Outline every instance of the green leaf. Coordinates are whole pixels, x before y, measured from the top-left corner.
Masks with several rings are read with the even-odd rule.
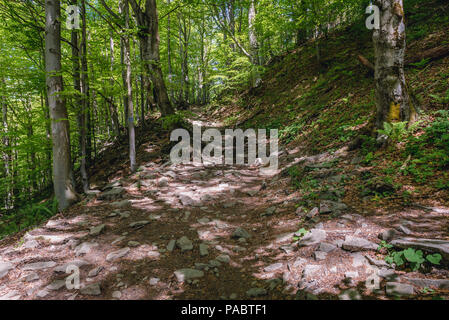
[[[426,257],[427,261],[428,261],[433,264],[435,265],[439,265],[441,260],[442,260],[442,256],[439,254],[434,254],[430,255],[427,255]]]

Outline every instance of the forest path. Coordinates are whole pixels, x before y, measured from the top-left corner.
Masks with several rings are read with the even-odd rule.
[[[296,207],[300,199],[297,194],[289,192],[290,180],[284,169],[289,165],[302,162],[316,169],[313,174],[327,172],[322,183],[337,179],[324,164],[336,158],[345,158],[348,154],[343,150],[311,157],[302,157],[298,150],[284,150],[280,156],[280,174],[270,177],[261,174],[259,166],[229,166],[173,165],[159,161],[142,163],[139,172],[110,181],[98,195],[94,193],[62,215],[58,215],[42,226],[26,233],[24,238],[0,247],[0,299],[245,299],[252,298],[275,299],[313,299],[317,297],[335,299],[385,298],[385,282],[401,282],[396,289],[403,294],[416,294],[421,284],[414,279],[424,277],[418,273],[403,273],[392,270],[377,254],[378,234],[395,227],[422,237],[434,234],[444,239],[449,211],[418,208],[399,213],[364,217],[340,201],[323,200],[319,209],[306,212]],[[67,287],[65,278],[79,268],[80,289]],[[436,270],[430,277],[442,279],[438,286],[447,286],[448,271]],[[379,290],[366,289],[366,279],[372,277],[378,282]],[[294,238],[299,228],[306,228],[308,233],[299,240]],[[151,154],[156,146],[149,143],[145,151]],[[205,127],[218,126],[196,118]],[[442,251],[447,250],[447,242],[441,244]]]

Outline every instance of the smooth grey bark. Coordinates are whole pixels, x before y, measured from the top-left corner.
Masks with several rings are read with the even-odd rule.
[[[414,109],[411,105],[406,83],[404,71],[404,58],[406,46],[405,20],[402,0],[377,0],[373,3],[380,8],[380,30],[374,30],[373,36],[375,56],[375,69],[376,103],[377,108],[376,127],[382,130],[385,122],[409,121],[413,119],[415,113]]]
[[[169,98],[165,82],[162,71],[160,59],[160,44],[159,27],[158,14],[156,0],[146,0],[144,6],[143,10],[135,0],[130,0],[130,3],[136,16],[139,31],[138,35],[142,48],[144,64],[146,72],[151,78],[154,88],[155,101],[161,111],[162,116],[173,114],[174,110]]]
[[[73,81],[74,89],[76,93],[74,98],[75,106],[77,113],[77,121],[79,133],[79,147],[80,167],[80,171],[82,187],[84,192],[88,192],[89,186],[87,173],[86,166],[86,141],[84,107],[84,100],[82,97],[81,86],[80,63],[79,43],[78,38],[78,34],[77,30],[73,29],[71,33],[72,62]],[[73,4],[77,4],[74,0]]]
[[[129,142],[129,148],[130,168],[131,172],[135,172],[137,168],[136,160],[135,139],[134,114],[133,101],[132,78],[131,59],[130,44],[129,35],[124,34],[120,37],[122,38],[123,60],[125,65],[125,69],[123,75],[123,81],[124,87],[126,91],[124,98],[127,104],[127,115]],[[126,33],[129,29],[130,24],[129,17],[129,5],[128,0],[122,0],[120,3],[120,12],[123,16],[125,21],[124,30]]]
[[[59,209],[64,210],[72,204],[77,201],[78,197],[75,190],[72,178],[72,173],[70,147],[69,124],[67,111],[64,97],[60,94],[63,90],[63,81],[61,73],[61,33],[60,0],[45,0],[46,21],[45,28],[45,44],[46,82],[51,122],[53,153],[53,180],[55,196],[58,201]]]
[[[111,117],[112,126],[116,136],[118,137],[120,134],[120,126],[118,114],[117,109],[114,102],[114,96],[112,93],[109,99],[109,103],[108,101],[110,115]],[[110,85],[112,89],[114,86],[113,71],[114,73],[114,39],[111,32],[109,40],[110,60],[110,66],[111,74]]]
[[[258,71],[257,68],[260,64],[259,51],[259,43],[257,37],[255,26],[256,14],[256,7],[255,0],[251,0],[248,15],[249,37],[250,49],[252,62],[255,67],[253,70],[252,79],[252,84],[253,88],[259,87],[262,81],[262,80]]]
[[[8,107],[5,96],[0,96],[2,103],[2,127],[3,135],[2,142],[4,150],[2,154],[2,159],[4,163],[4,173],[6,181],[10,181],[9,180],[11,174],[10,170],[11,160],[11,156],[9,148],[10,148],[10,143],[8,133],[9,135],[8,114]],[[7,182],[5,185],[5,190],[6,196],[4,200],[5,209],[9,209],[13,207],[11,190],[10,183]],[[4,79],[1,79],[1,86],[5,87],[4,83]]]

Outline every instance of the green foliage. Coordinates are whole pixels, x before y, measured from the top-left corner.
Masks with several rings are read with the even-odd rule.
[[[413,271],[417,271],[423,267],[426,262],[428,262],[433,265],[439,265],[442,258],[441,254],[429,254],[425,256],[422,250],[416,250],[412,248],[410,248],[400,251],[392,251],[385,257],[385,261],[390,265],[395,264],[396,267],[403,267],[405,268],[410,267]],[[391,248],[384,244],[384,247],[390,250]]]
[[[16,212],[12,213],[8,215],[4,215],[0,217],[0,239],[8,235],[36,225],[48,219],[54,215],[58,212],[58,205],[56,199],[55,199],[39,204],[30,204],[25,207],[20,209]]]
[[[163,117],[158,120],[162,123],[162,128],[165,130],[171,130],[179,128],[187,128],[187,123],[185,119],[186,119],[187,113],[186,111],[179,111],[174,114]]]
[[[299,229],[297,232],[296,231],[294,237],[291,239],[296,242],[297,241],[304,237],[309,231],[304,228]]]
[[[408,123],[406,122],[389,123],[385,122],[384,125],[384,129],[382,129],[378,130],[378,134],[385,135],[394,142],[400,142],[408,133],[407,127]]]

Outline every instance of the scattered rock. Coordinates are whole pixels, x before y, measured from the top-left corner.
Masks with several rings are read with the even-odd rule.
[[[86,295],[97,296],[101,295],[101,288],[99,283],[92,283],[80,289],[81,294]]]
[[[336,214],[340,214],[340,213],[348,208],[347,205],[341,202],[337,202],[328,200],[325,200],[320,202],[320,214],[327,214],[331,213]]]
[[[97,267],[95,267],[95,268],[89,271],[88,276],[89,278],[93,278],[97,276],[98,276],[98,275],[104,268],[101,266]]]
[[[360,294],[357,290],[353,289],[349,289],[340,294],[339,297],[340,300],[362,300],[362,298]]]
[[[366,257],[370,264],[379,267],[386,267],[390,266],[383,260],[380,260],[372,258],[372,257],[368,255],[364,257]]]
[[[225,201],[223,204],[223,208],[232,208],[236,206],[237,202],[235,201]]]
[[[174,240],[170,240],[166,247],[167,251],[172,252],[174,249],[176,245],[176,240],[172,239]]]
[[[377,244],[371,242],[365,239],[351,236],[346,236],[345,240],[342,245],[342,248],[346,250],[356,252],[354,251],[375,250],[378,248]]]
[[[7,275],[10,269],[14,268],[14,265],[12,263],[8,262],[0,262],[0,279]]]
[[[56,280],[44,288],[51,291],[55,291],[59,290],[65,286],[66,285],[66,281],[64,280]]]
[[[31,282],[36,281],[40,279],[38,274],[35,272],[33,272],[22,278],[23,281],[27,282]]]
[[[56,262],[52,261],[47,261],[45,262],[38,262],[27,264],[21,268],[25,271],[30,270],[39,270],[51,268],[57,265]]]
[[[235,239],[243,238],[247,239],[251,238],[251,235],[244,229],[239,227],[233,232],[231,237]]]
[[[441,290],[449,290],[449,280],[447,279],[435,279],[415,278],[407,278],[409,277],[403,279],[409,282],[410,282],[414,285],[421,288],[435,288]]]
[[[316,207],[315,207],[306,214],[306,218],[308,219],[312,219],[317,216],[318,216],[319,212],[319,209]]]
[[[200,256],[207,256],[209,254],[208,249],[208,245],[207,245],[203,243],[202,242],[199,246]]]
[[[322,242],[321,242],[319,247],[318,250],[324,252],[328,253],[333,251],[337,249],[337,246],[334,245],[330,243]]]
[[[400,225],[397,229],[398,231],[403,233],[407,235],[409,235],[413,232],[411,230],[406,227],[402,225]]]
[[[135,241],[129,241],[128,244],[129,247],[137,247],[141,244],[139,242]]]
[[[214,259],[216,260],[223,263],[229,263],[230,261],[230,256],[228,255],[223,254],[218,256]]]
[[[104,192],[98,196],[98,199],[101,200],[113,200],[123,197],[121,196],[125,193],[125,189],[121,187],[113,187],[111,190]]]
[[[315,260],[319,261],[320,260],[325,260],[327,256],[327,253],[322,251],[316,251],[315,250],[314,255]]]
[[[120,299],[122,295],[123,294],[119,291],[114,291],[112,294],[112,298],[116,299]]]
[[[184,281],[200,278],[204,276],[204,272],[200,270],[187,268],[185,269],[181,269],[174,272],[176,273],[174,273],[179,283],[180,282],[186,282]]]
[[[264,271],[267,272],[273,272],[278,270],[282,268],[283,267],[283,263],[274,263],[276,264],[272,264],[264,268]]]
[[[98,246],[98,243],[82,242],[84,243],[82,243],[76,247],[75,248],[75,255],[77,256],[81,256],[89,253],[94,247]]]
[[[110,204],[112,207],[119,208],[123,208],[128,206],[131,205],[131,201],[127,200],[122,200],[124,201],[114,202]]]
[[[193,245],[192,241],[185,236],[182,237],[176,241],[177,246],[184,252],[185,251],[189,251],[193,249]]]
[[[277,209],[275,206],[274,206],[267,208],[264,213],[261,214],[262,217],[266,216],[270,216],[276,213]]]
[[[84,266],[89,265],[90,263],[84,260],[78,259],[69,262],[63,265],[56,267],[54,270],[55,273],[67,273],[67,268],[72,266],[80,268]]]
[[[387,295],[394,296],[410,296],[414,294],[414,287],[410,285],[402,283],[396,282],[387,282],[386,285],[386,291]]]
[[[144,220],[140,221],[134,222],[130,224],[129,223],[129,227],[134,228],[139,228],[144,226],[150,223],[150,221]]]
[[[111,262],[121,258],[128,254],[130,252],[130,248],[128,247],[126,247],[119,250],[109,253],[106,257],[106,261]]]
[[[267,290],[263,288],[250,288],[246,293],[247,296],[251,298],[259,297],[267,295]]]
[[[383,240],[387,242],[391,241],[392,239],[396,237],[397,233],[397,231],[393,229],[388,229],[379,234],[378,237],[381,240]]]
[[[327,235],[326,231],[321,229],[312,229],[298,242],[298,246],[300,247],[305,246],[309,246],[317,244],[321,242],[326,239]]]

